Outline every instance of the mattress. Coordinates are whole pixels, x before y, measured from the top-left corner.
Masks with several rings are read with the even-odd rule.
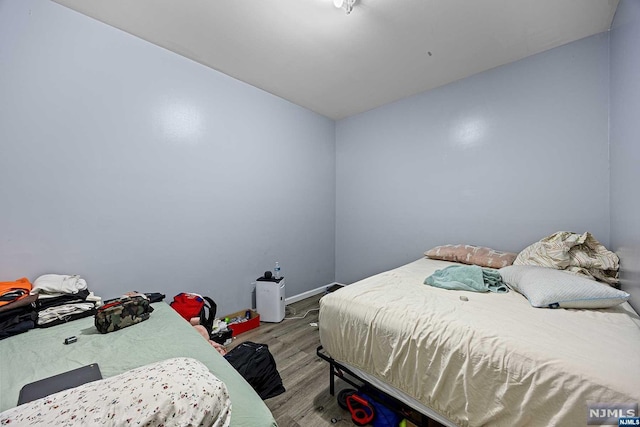
[[[231,426],[244,427],[270,427],[277,426],[271,412],[253,389],[242,377],[195,329],[164,302],[152,304],[154,310],[148,320],[112,333],[100,334],[93,325],[93,317],[76,320],[46,329],[36,329],[0,341],[0,412],[17,405],[20,388],[25,384],[93,363],[98,363],[102,376],[107,378],[147,364],[176,357],[189,357],[199,360],[218,378],[226,384],[232,406]],[[64,339],[71,336],[77,336],[77,342],[65,346]]]
[[[431,274],[454,263],[424,258],[398,268],[362,280],[323,297],[320,301],[319,331],[321,343],[328,355],[376,378],[419,402],[456,425],[465,426],[564,425],[586,426],[588,403],[640,403],[640,318],[627,303],[609,309],[591,310],[541,309],[532,307],[523,296],[513,291],[503,294],[451,291],[424,285],[423,280]]]

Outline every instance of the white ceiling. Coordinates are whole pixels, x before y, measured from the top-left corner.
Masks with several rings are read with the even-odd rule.
[[[357,0],[351,15],[335,8],[330,0],[52,0],[80,12],[328,117],[340,119],[525,57],[609,29],[619,0]]]

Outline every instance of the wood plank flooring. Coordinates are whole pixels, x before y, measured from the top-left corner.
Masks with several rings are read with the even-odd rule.
[[[329,364],[317,356],[316,349],[320,344],[318,327],[309,325],[318,322],[319,299],[325,294],[319,294],[287,306],[285,320],[279,323],[261,323],[259,327],[239,335],[227,347],[228,351],[245,341],[267,344],[275,360],[286,391],[280,395],[265,401],[280,427],[297,427],[354,426],[349,412],[341,408],[337,403],[336,397],[329,394]],[[340,379],[335,378],[335,396],[343,389],[353,387]],[[432,420],[428,420],[428,427],[444,427]],[[407,426],[415,426],[408,422]]]
[[[274,358],[286,389],[285,393],[265,401],[273,414],[280,427],[353,426],[349,413],[338,406],[336,398],[329,394],[329,364],[316,355],[316,348],[320,345],[318,327],[308,325],[318,321],[319,300],[324,294],[320,294],[287,306],[286,317],[303,317],[308,310],[317,309],[307,314],[305,318],[284,320],[280,323],[263,323],[257,328],[239,335],[227,348],[230,350],[244,341],[250,341],[267,344]],[[336,395],[342,388],[351,388],[348,384],[336,378]],[[333,424],[332,419],[338,420]]]

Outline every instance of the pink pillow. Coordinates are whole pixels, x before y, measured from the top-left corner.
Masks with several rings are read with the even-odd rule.
[[[500,268],[512,265],[518,254],[513,253],[497,251],[490,248],[458,244],[460,245],[445,245],[435,247],[423,253],[429,258],[462,263],[492,268]]]

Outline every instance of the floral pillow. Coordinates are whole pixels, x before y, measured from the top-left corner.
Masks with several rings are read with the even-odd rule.
[[[459,244],[457,245],[449,245],[437,246],[423,253],[427,258],[456,262],[484,267],[494,268],[498,269],[507,266],[512,265],[517,256],[517,253],[503,252],[494,250],[490,248]]]

